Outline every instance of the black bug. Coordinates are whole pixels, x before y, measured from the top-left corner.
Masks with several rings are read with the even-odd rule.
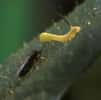
[[[32,67],[34,65],[39,61],[41,54],[41,50],[34,50],[30,56],[28,56],[24,62],[20,67],[17,72],[17,76],[20,77],[22,77],[26,75]]]

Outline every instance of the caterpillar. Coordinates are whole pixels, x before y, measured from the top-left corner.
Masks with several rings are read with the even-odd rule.
[[[71,26],[70,29],[71,30],[67,33],[63,35],[58,35],[50,33],[44,32],[41,33],[39,37],[40,41],[41,42],[45,42],[56,41],[60,42],[65,43],[73,39],[74,37],[75,39],[75,35],[76,36],[79,31],[80,33],[80,26]]]

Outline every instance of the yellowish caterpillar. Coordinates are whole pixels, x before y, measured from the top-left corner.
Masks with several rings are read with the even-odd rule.
[[[80,33],[80,27],[78,26],[71,26],[70,29],[71,30],[67,33],[63,35],[58,35],[50,33],[44,32],[41,33],[39,37],[41,42],[45,42],[56,41],[64,43],[69,41],[73,39],[77,34],[79,31]]]

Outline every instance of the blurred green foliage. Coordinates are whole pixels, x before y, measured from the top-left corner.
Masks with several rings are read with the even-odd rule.
[[[53,1],[45,0],[44,1],[38,0],[14,0],[16,1],[10,0],[0,0],[0,62],[4,61],[4,59],[10,55],[10,54],[14,52],[23,45],[23,42],[30,40],[37,34],[45,30],[48,25],[53,22],[52,20],[56,14],[56,9]]]
[[[16,1],[11,0],[7,1],[9,0],[0,0],[0,62],[4,60],[4,58],[8,56],[10,53],[11,52],[17,50],[15,49],[21,45],[18,45],[22,43],[21,42],[24,38],[24,34],[22,34],[23,31],[26,17],[23,17],[27,15],[26,14],[24,10],[25,10],[26,2],[25,4],[26,0],[14,0]]]

